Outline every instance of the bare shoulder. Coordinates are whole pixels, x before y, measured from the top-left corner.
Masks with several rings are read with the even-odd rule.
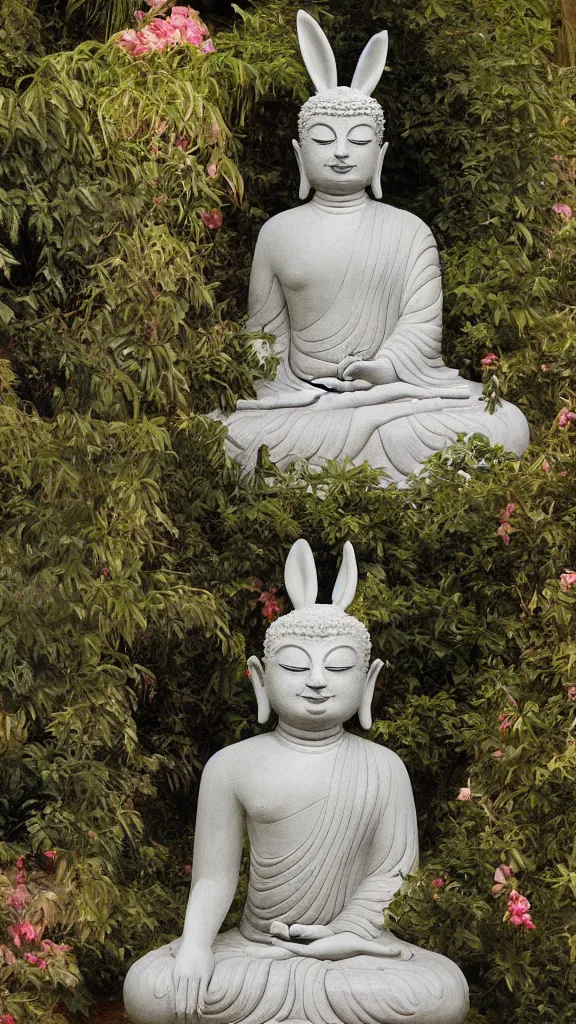
[[[214,778],[227,778],[238,779],[259,758],[264,754],[270,743],[269,737],[265,734],[260,736],[252,737],[227,746],[216,752],[207,762],[202,776]]]
[[[272,244],[285,237],[290,236],[292,232],[300,226],[308,222],[309,218],[308,203],[304,205],[286,210],[272,217],[264,223],[260,231],[259,240]]]

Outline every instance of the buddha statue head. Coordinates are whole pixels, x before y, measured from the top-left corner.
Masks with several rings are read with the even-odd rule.
[[[300,171],[300,199],[306,199],[312,187],[330,195],[350,195],[370,185],[376,199],[383,197],[380,182],[383,161],[388,143],[383,145],[384,117],[382,107],[371,95],[379,81],[385,66],[388,42],[388,32],[378,33],[371,38],[360,56],[350,87],[338,86],[335,56],[327,38],[317,22],[303,10],[297,14],[298,39],[303,59],[317,92],[302,105],[299,117],[299,142],[292,140]]]
[[[308,542],[300,538],[291,549],[285,565],[285,585],[295,610],[280,617],[268,627],[264,644],[264,666],[256,656],[249,659],[248,666],[258,705],[258,722],[264,724],[273,708],[281,721],[290,726],[311,731],[320,731],[342,724],[358,712],[360,723],[365,730],[371,727],[371,704],[376,680],[383,663],[379,659],[370,664],[371,641],[366,626],[344,610],[354,601],[358,578],[356,561],[352,545],[348,542],[344,545],[343,558],[332,596],[332,604],[316,604],[318,585],[314,558]]]

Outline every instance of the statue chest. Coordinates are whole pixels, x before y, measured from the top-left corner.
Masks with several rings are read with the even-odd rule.
[[[336,756],[336,751],[319,754],[301,755],[282,749],[280,754],[265,764],[260,763],[255,771],[251,771],[242,786],[241,800],[245,809],[249,826],[264,826],[271,830],[284,828],[284,823],[294,822],[298,816],[303,822],[309,811],[314,815],[328,795]]]
[[[286,242],[276,255],[276,273],[287,301],[292,325],[295,330],[308,325],[317,317],[324,314],[337,297],[345,281],[353,278],[358,270],[359,279],[362,275],[356,257],[360,242],[359,233],[361,226],[358,216],[330,216],[315,219],[306,235],[297,234]],[[383,255],[377,251],[371,254],[375,269],[382,261]]]

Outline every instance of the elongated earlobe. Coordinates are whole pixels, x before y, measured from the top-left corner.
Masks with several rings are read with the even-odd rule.
[[[247,665],[256,698],[258,711],[258,724],[264,724],[267,722],[271,712],[271,706],[265,689],[264,680],[264,669],[259,659],[255,656],[251,656],[248,660]]]
[[[381,177],[384,158],[389,145],[387,141],[382,146],[380,150],[377,163],[371,184],[372,193],[375,199],[382,199],[382,194]]]
[[[292,140],[292,143],[298,165],[300,176],[299,193],[299,198],[303,200],[307,199],[311,190],[311,186],[304,168],[301,150],[299,144],[296,140]]]
[[[372,725],[372,718],[371,707],[373,698],[374,690],[378,675],[383,666],[383,662],[377,658],[370,666],[367,675],[365,688],[362,700],[358,711],[358,715],[361,727],[366,730],[370,729]]]

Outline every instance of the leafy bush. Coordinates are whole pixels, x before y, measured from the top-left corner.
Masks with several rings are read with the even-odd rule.
[[[494,403],[502,393],[525,408],[534,442],[520,463],[476,438],[432,458],[427,475],[405,491],[381,490],[374,471],[333,465],[314,475],[303,465],[281,475],[265,459],[249,487],[223,454],[221,426],[204,415],[251,393],[263,372],[242,327],[250,259],[257,228],[266,215],[294,201],[293,174],[285,168],[296,105],[307,89],[293,34],[296,3],[261,2],[214,37],[214,55],[184,44],[134,58],[114,38],[63,50],[60,29],[29,4],[5,0],[0,131],[6,156],[0,172],[1,433],[0,656],[3,893],[7,901],[24,884],[35,902],[1,910],[6,928],[28,921],[38,930],[18,948],[6,931],[0,975],[1,1012],[20,1022],[58,1020],[58,1003],[81,1008],[89,991],[116,986],[130,959],[178,932],[186,899],[196,784],[209,753],[256,730],[245,670],[246,654],[261,647],[268,593],[283,601],[281,568],[290,542],[304,534],[316,552],[325,593],[344,539],[354,541],[362,574],[356,609],[371,628],[377,653],[385,662],[373,735],[398,751],[410,767],[419,809],[424,868],[393,908],[394,928],[458,960],[472,983],[472,1021],[564,1024],[574,1016],[576,937],[573,820],[575,646],[573,636],[576,558],[574,487],[574,253],[573,76],[553,64],[556,12],[543,2],[491,0],[473,10],[459,0],[411,5],[329,2],[323,15],[345,74],[370,33],[386,25],[392,36],[390,67],[381,86],[392,146],[384,184],[390,200],[427,218],[441,243],[446,293],[446,352],[465,374],[479,378],[483,357],[487,398]],[[503,920],[513,886],[531,901],[535,931]],[[44,969],[23,958],[46,942],[73,947],[88,988],[81,988],[73,955],[61,950]],[[491,892],[499,865],[511,870],[495,896]]]

